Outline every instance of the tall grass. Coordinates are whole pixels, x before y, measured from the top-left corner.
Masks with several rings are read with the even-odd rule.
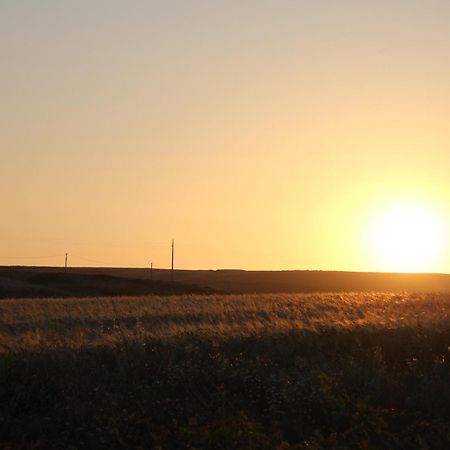
[[[26,299],[0,301],[0,443],[7,447],[62,448],[214,448],[446,448],[450,443],[450,295],[348,293],[344,294],[297,294],[118,298]]]

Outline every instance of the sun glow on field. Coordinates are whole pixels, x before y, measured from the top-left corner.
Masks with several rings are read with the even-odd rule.
[[[444,238],[443,224],[437,213],[430,208],[420,204],[407,203],[393,206],[383,212],[374,223],[372,233],[372,243],[383,270],[405,272],[433,271],[442,250]]]

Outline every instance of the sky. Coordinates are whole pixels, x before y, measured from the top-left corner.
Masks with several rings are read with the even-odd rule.
[[[440,250],[421,271],[450,273],[450,153],[450,2],[446,0],[349,1],[235,0],[130,1],[0,0],[0,203],[0,265],[61,265],[67,251],[70,266],[170,266],[170,240],[175,238],[175,265],[179,268],[230,268],[279,270],[302,269],[377,271],[396,270],[378,256],[371,227],[391,205],[416,202],[432,213],[441,228]]]

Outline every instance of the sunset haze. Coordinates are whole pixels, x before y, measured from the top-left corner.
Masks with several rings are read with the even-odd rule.
[[[174,238],[176,268],[279,270],[304,269],[370,271],[416,271],[450,273],[450,1],[404,1],[168,1],[20,2],[9,0],[0,4],[0,147],[1,151],[0,182],[2,213],[0,225],[0,265],[63,265],[66,251],[73,266],[169,267],[171,242]],[[414,262],[383,256],[403,230],[388,222],[406,207],[411,208],[401,217],[426,224],[417,230],[423,249]]]

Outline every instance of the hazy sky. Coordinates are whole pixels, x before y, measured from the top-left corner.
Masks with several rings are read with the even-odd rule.
[[[177,267],[195,268],[387,270],[372,253],[369,231],[371,222],[391,202],[419,201],[436,211],[447,234],[450,229],[450,8],[449,0],[307,1],[206,1],[100,1],[0,0],[0,185],[2,212],[0,222],[0,264],[62,264],[67,251],[72,265],[156,266],[167,267],[170,262],[170,240],[175,237]],[[443,243],[443,252],[427,270],[450,273],[450,255]]]

